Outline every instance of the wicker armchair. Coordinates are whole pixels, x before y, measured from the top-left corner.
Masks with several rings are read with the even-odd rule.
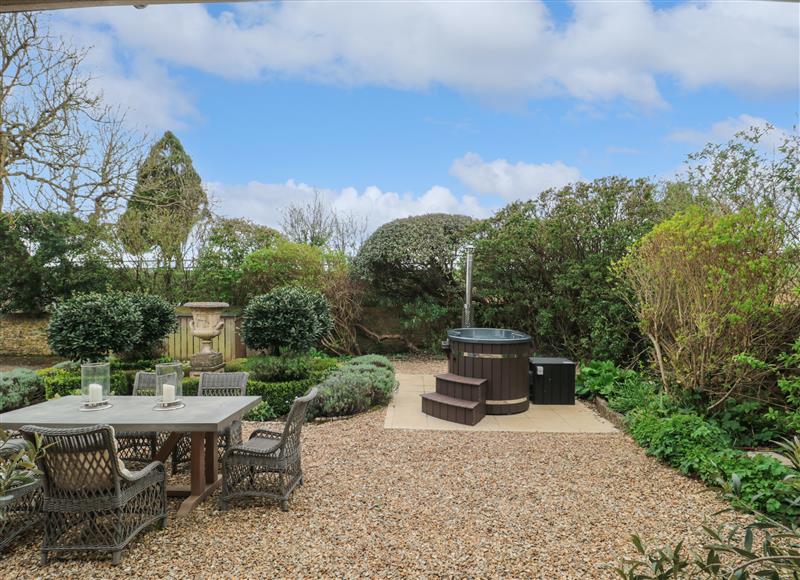
[[[116,435],[120,457],[126,461],[142,463],[148,463],[152,461],[157,451],[166,439],[169,433],[147,432],[121,432]],[[135,374],[132,396],[155,396],[157,382],[156,373],[140,371]]]
[[[36,481],[11,489],[4,496],[0,497],[0,551],[9,546],[19,535],[41,523],[42,491],[42,481],[38,477]],[[7,458],[26,448],[27,444],[23,439],[13,438],[0,445],[0,458]]]
[[[259,430],[253,432],[248,442],[233,446],[226,451],[222,460],[223,476],[223,485],[220,500],[220,509],[226,510],[232,498],[247,496],[264,497],[279,500],[282,511],[288,511],[288,500],[295,487],[304,482],[301,466],[301,430],[306,418],[308,405],[317,396],[317,388],[312,388],[305,396],[296,398],[288,415],[282,432]]]
[[[197,396],[245,396],[246,392],[249,373],[245,372],[204,372],[200,374]],[[220,461],[226,450],[233,444],[242,443],[242,437],[241,433],[242,427],[241,421],[237,420],[228,427],[218,433],[218,457]],[[173,454],[173,474],[181,465],[189,463],[190,453],[190,436],[184,436],[179,441]]]
[[[121,552],[134,537],[152,523],[163,529],[167,518],[165,471],[162,462],[152,462],[140,471],[129,472],[119,459],[113,427],[105,425],[67,429],[28,426],[22,427],[25,437],[32,441],[36,433],[42,436],[47,451],[36,463],[42,471],[43,492],[44,537],[41,550],[41,562],[46,564],[50,552],[111,552],[113,565],[120,562]]]

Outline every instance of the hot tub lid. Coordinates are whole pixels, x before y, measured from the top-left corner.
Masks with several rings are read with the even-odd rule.
[[[461,328],[448,330],[448,338],[452,341],[456,341],[474,343],[486,343],[490,344],[495,343],[512,344],[527,343],[531,341],[531,337],[524,333],[517,331],[506,329],[482,328]]]

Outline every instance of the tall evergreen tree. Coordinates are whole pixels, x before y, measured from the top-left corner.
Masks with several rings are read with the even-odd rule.
[[[183,248],[193,227],[207,213],[208,199],[199,175],[194,168],[192,161],[179,140],[172,132],[167,131],[151,148],[139,169],[134,193],[119,224],[125,246],[128,251],[140,255],[156,248],[160,251],[161,257],[167,264],[174,262],[177,267],[182,266]]]

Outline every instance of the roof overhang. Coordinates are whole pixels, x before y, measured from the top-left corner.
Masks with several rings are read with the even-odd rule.
[[[92,7],[115,6],[134,6],[138,8],[143,8],[149,5],[166,4],[211,3],[215,0],[92,0],[0,0],[0,12],[21,12]],[[246,0],[232,0],[236,1],[248,1]]]

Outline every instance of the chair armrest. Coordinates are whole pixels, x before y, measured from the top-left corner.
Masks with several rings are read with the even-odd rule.
[[[126,481],[130,483],[134,483],[146,477],[154,472],[166,473],[165,468],[163,463],[159,461],[153,461],[141,469],[131,473],[130,476],[123,476]]]
[[[250,439],[256,438],[281,439],[283,435],[281,432],[277,432],[264,429],[259,429],[252,432]]]

